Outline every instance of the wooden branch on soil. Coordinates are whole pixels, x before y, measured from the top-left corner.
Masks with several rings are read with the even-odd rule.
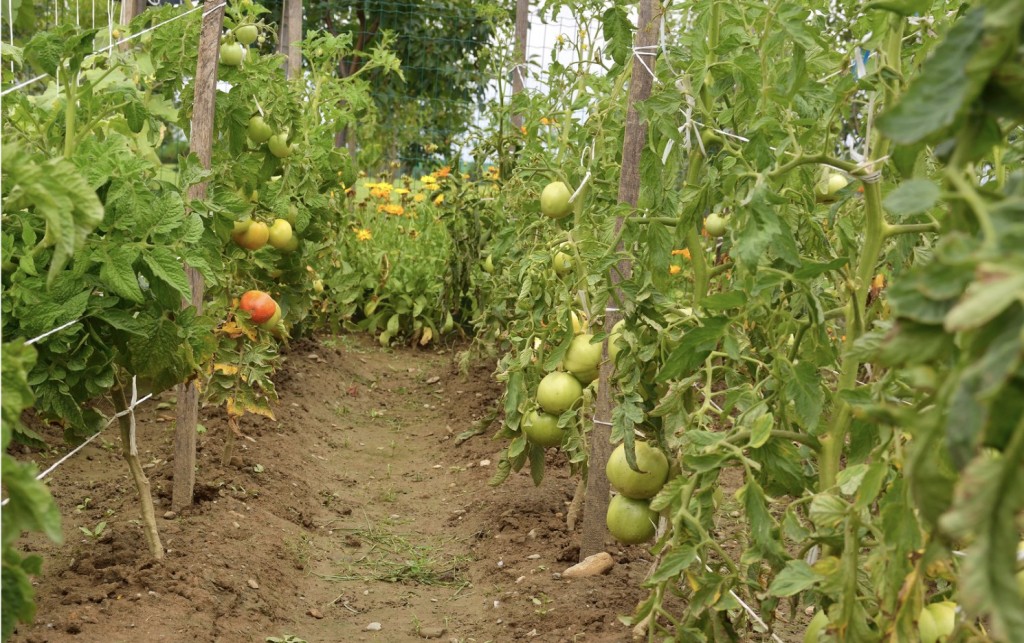
[[[142,468],[137,452],[133,453],[132,442],[133,416],[129,413],[123,414],[128,408],[124,389],[118,385],[112,392],[112,396],[115,409],[119,415],[118,420],[122,444],[122,454],[128,466],[139,495],[142,522],[145,536],[151,554],[156,560],[164,559],[164,550],[159,535],[156,522],[150,484]]]

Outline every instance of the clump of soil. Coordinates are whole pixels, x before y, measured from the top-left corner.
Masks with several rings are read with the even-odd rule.
[[[479,364],[460,375],[453,350],[380,349],[370,337],[347,336],[293,346],[278,381],[277,421],[247,415],[230,467],[220,464],[228,424],[221,409],[202,409],[195,506],[178,514],[170,513],[174,399],[170,393],[138,409],[139,447],[153,488],[166,559],[150,559],[138,520],[138,503],[113,428],[56,471],[49,483],[64,515],[65,545],[55,546],[38,537],[26,538],[22,546],[44,556],[44,574],[36,580],[38,611],[35,625],[19,627],[15,642],[222,641],[303,640],[311,642],[438,640],[449,641],[625,641],[631,637],[617,616],[630,613],[647,594],[640,586],[652,559],[643,547],[608,546],[617,564],[607,576],[566,581],[557,574],[577,561],[579,534],[567,531],[565,513],[575,487],[563,457],[549,449],[548,476],[538,488],[524,471],[497,488],[488,487],[501,445],[491,440],[492,429],[459,445],[454,437],[493,412],[500,390],[491,377],[492,364]]]

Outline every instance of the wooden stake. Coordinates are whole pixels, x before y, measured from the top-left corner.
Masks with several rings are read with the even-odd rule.
[[[638,201],[640,182],[640,160],[642,150],[646,143],[647,125],[641,121],[635,105],[648,98],[652,89],[656,55],[645,55],[653,52],[653,46],[657,44],[662,10],[657,0],[639,0],[638,29],[636,33],[622,156],[618,201],[635,207]],[[611,377],[614,366],[608,356],[608,339],[604,340],[602,350],[602,358],[593,427],[590,435],[586,497],[583,517],[580,554],[580,560],[604,550],[604,542],[607,531],[605,521],[609,500],[609,485],[605,472],[605,465],[612,451],[610,440],[612,408]],[[622,317],[617,307],[623,298],[619,282],[631,278],[631,262],[624,258],[608,272],[613,294],[605,313],[604,326],[609,330]],[[618,237],[624,223],[622,217],[617,217],[614,234]],[[616,251],[623,252],[621,237]]]
[[[515,27],[515,39],[514,58],[515,66],[512,72],[512,92],[513,98],[524,89],[524,77],[526,69],[526,53],[529,23],[529,0],[517,0],[516,4]],[[511,121],[517,130],[523,125],[524,120],[522,114],[514,114]]]
[[[302,61],[301,50],[297,43],[302,39],[303,13],[302,0],[284,0],[282,11],[281,35],[279,48],[280,52],[286,54],[285,72],[286,78],[295,78],[301,71]]]
[[[223,5],[205,14],[200,37],[190,138],[190,149],[199,159],[204,168],[209,168],[211,164],[219,46],[225,10]],[[198,420],[199,396],[195,381],[188,381],[177,386],[177,397],[172,509],[176,511],[192,505],[195,482],[196,441],[196,427]],[[191,301],[182,301],[183,308],[192,305],[201,313],[204,293],[204,284],[202,276],[198,271],[186,264],[185,269],[191,288]],[[188,201],[206,199],[207,185],[203,182],[190,187],[187,196]]]

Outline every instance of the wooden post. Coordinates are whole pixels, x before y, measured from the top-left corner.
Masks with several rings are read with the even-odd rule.
[[[190,129],[190,150],[197,156],[204,167],[209,168],[211,164],[219,46],[225,10],[222,5],[204,16],[199,43],[193,110]],[[177,398],[172,508],[177,511],[192,504],[195,481],[196,437],[196,426],[198,419],[199,397],[195,381],[188,381],[177,386]],[[186,264],[185,268],[191,287],[191,301],[183,301],[183,308],[193,304],[201,312],[204,292],[204,283],[200,273]],[[188,201],[207,198],[207,184],[203,182],[190,187],[187,195]]]
[[[652,89],[655,60],[653,45],[657,45],[662,9],[658,0],[639,0],[639,11],[624,137],[618,201],[635,207],[638,200],[640,181],[640,160],[642,151],[646,143],[647,127],[640,119],[635,105],[648,98]],[[609,485],[605,472],[605,465],[612,451],[610,442],[612,409],[611,376],[613,368],[608,355],[608,339],[603,344],[599,383],[593,425],[590,435],[588,472],[580,551],[580,560],[590,555],[603,551],[606,532],[605,518],[609,502]],[[617,307],[622,295],[619,282],[631,278],[631,261],[623,259],[608,273],[614,296],[609,301],[604,320],[606,329],[610,329],[622,316]],[[618,237],[624,222],[622,217],[617,217],[614,234]],[[616,251],[623,252],[621,237]]]
[[[512,93],[513,97],[524,89],[524,77],[526,65],[526,55],[529,21],[529,0],[516,0],[515,29],[515,43],[514,56],[515,66],[512,72]],[[512,122],[517,130],[523,125],[523,116],[515,113],[512,117]]]
[[[300,73],[302,62],[301,51],[297,44],[302,38],[303,14],[302,0],[283,0],[281,28],[279,43],[279,52],[288,55],[285,64],[285,72],[286,78],[293,78]]]
[[[119,23],[126,26],[136,17],[141,13],[144,7],[144,0],[122,0],[121,5],[121,9]],[[128,42],[120,44],[119,49],[126,52],[132,44]]]
[[[144,0],[141,2],[138,0],[122,0],[121,5],[120,24],[127,25],[136,17],[141,13],[144,7]]]

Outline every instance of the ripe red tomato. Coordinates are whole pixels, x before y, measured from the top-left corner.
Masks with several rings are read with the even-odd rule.
[[[252,322],[256,324],[261,324],[272,318],[278,309],[277,304],[271,296],[265,292],[256,290],[251,290],[244,293],[241,298],[239,308],[249,313]]]

